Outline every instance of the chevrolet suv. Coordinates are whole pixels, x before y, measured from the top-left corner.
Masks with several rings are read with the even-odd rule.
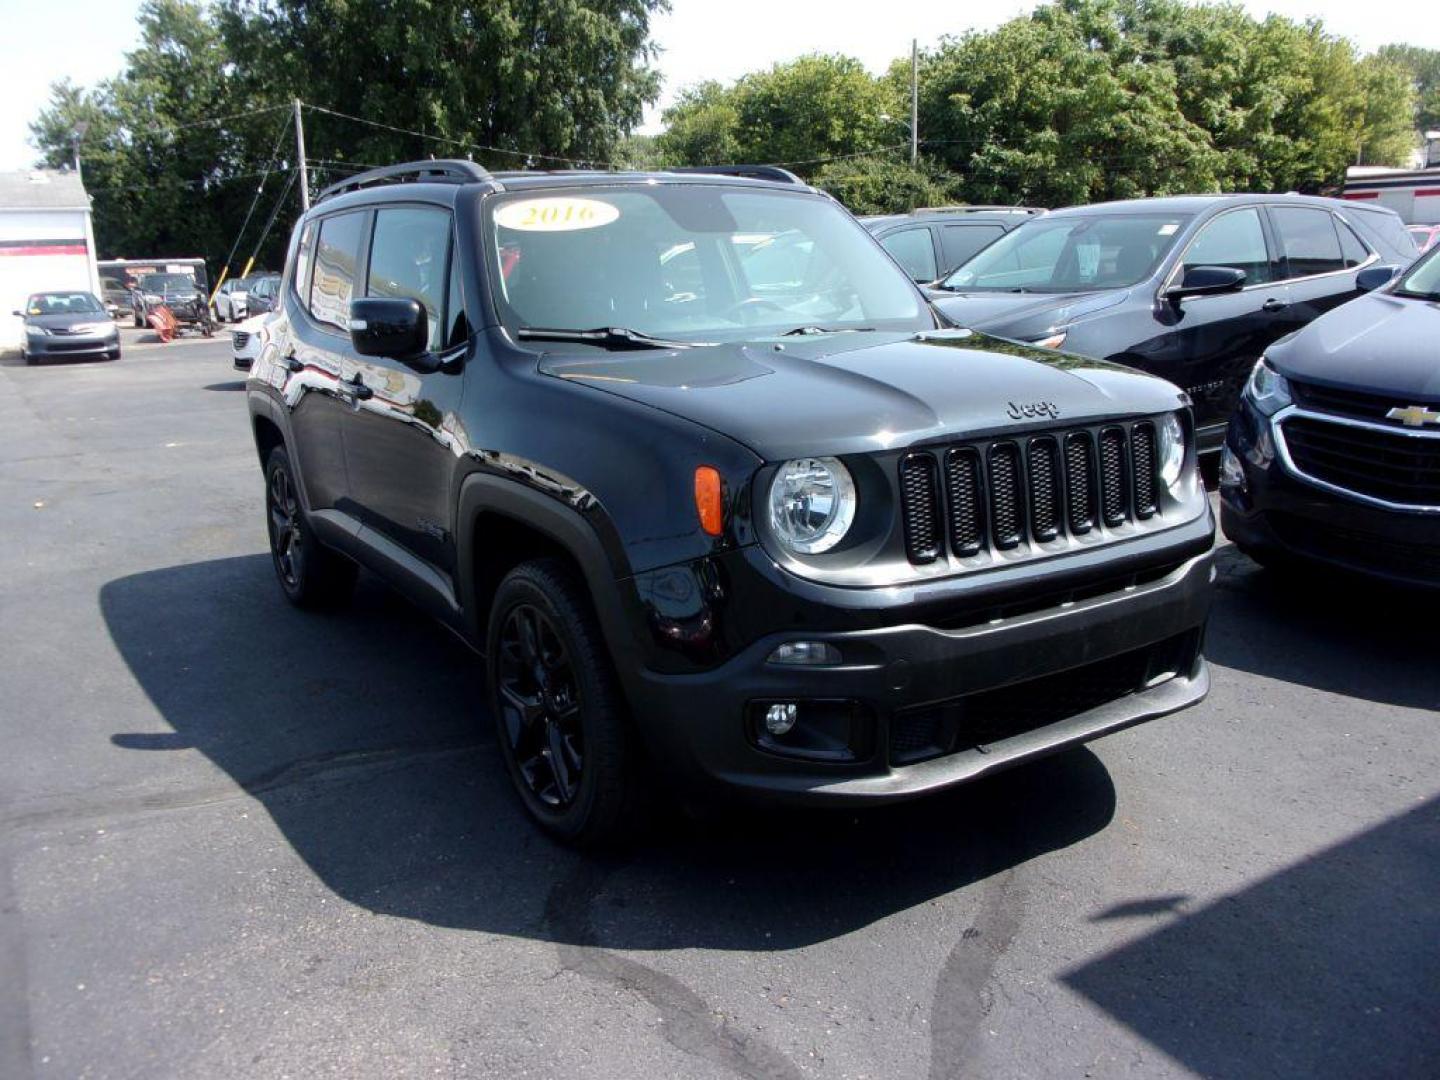
[[[247,383],[274,567],[284,596],[301,607],[343,602],[361,565],[376,572],[483,655],[499,750],[525,808],[551,833],[578,844],[610,840],[632,823],[643,780],[659,777],[688,799],[726,791],[802,803],[862,804],[917,796],[1195,704],[1209,685],[1200,645],[1211,593],[1213,518],[1197,473],[1190,404],[1173,385],[1131,370],[952,328],[871,236],[832,199],[779,169],[737,166],[692,173],[490,173],[472,163],[434,161],[374,170],[326,190],[294,229],[277,309]]]

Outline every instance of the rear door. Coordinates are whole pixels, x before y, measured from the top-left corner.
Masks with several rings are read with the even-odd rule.
[[[353,396],[343,388],[353,366],[348,331],[349,302],[355,290],[357,265],[362,242],[368,231],[369,210],[356,210],[310,221],[302,238],[291,304],[298,308],[280,345],[281,359],[288,371],[285,393],[301,479],[312,511],[334,509],[354,514],[347,501],[348,487],[343,439]]]
[[[1372,254],[1350,227],[1329,210],[1319,207],[1272,204],[1267,210],[1277,235],[1290,295],[1290,306],[1286,313],[1285,331],[1297,330],[1327,311],[1359,295],[1356,270],[1372,258]]]
[[[948,224],[939,228],[943,267],[940,276],[945,276],[964,264],[977,253],[1004,233],[1004,226],[991,222],[977,222],[973,223]]]
[[[455,415],[463,387],[460,361],[439,371],[422,373],[398,360],[372,357],[354,358],[356,384],[364,387],[347,422],[345,445],[351,496],[363,524],[449,578],[455,570],[452,479],[455,469]],[[411,298],[422,304],[429,320],[429,353],[449,355],[466,347],[470,326],[464,312],[450,210],[429,204],[389,205],[377,209],[365,257],[364,296]]]
[[[1243,270],[1246,284],[1237,292],[1185,298],[1177,303],[1159,298],[1157,310],[1162,321],[1173,321],[1173,332],[1164,338],[1165,360],[1150,369],[1171,379],[1191,394],[1202,439],[1213,442],[1234,409],[1248,373],[1266,347],[1287,331],[1284,317],[1289,301],[1287,286],[1280,281],[1275,251],[1268,237],[1260,206],[1247,206],[1223,211],[1202,225],[1182,253],[1166,281],[1165,288],[1179,283],[1190,266],[1219,266]]]
[[[893,230],[880,238],[881,245],[917,283],[933,282],[940,277],[939,263],[931,230],[928,225],[919,224]]]

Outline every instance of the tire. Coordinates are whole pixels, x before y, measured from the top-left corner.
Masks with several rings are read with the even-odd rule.
[[[283,447],[275,447],[268,456],[265,469],[266,493],[266,520],[273,566],[283,594],[292,604],[305,609],[330,609],[343,605],[352,595],[358,570],[354,563],[320,543],[310,527],[300,503],[293,468]]]
[[[628,834],[638,819],[642,795],[637,756],[623,700],[587,592],[566,564],[552,558],[521,563],[502,580],[492,604],[487,637],[488,697],[502,756],[523,806],[542,828],[564,843],[590,848],[611,846]]]

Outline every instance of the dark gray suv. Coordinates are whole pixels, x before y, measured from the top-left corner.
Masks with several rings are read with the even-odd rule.
[[[958,324],[1002,337],[1122,363],[1181,385],[1193,400],[1201,451],[1218,451],[1245,381],[1266,346],[1360,293],[1356,274],[1371,265],[1408,263],[1416,257],[1415,245],[1395,212],[1338,200],[1294,195],[1219,195],[1131,200],[1060,210],[1029,221],[986,248],[930,291],[936,307]]]

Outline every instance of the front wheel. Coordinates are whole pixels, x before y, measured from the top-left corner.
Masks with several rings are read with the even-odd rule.
[[[588,595],[572,571],[556,559],[539,559],[515,567],[499,585],[491,611],[487,642],[489,698],[502,756],[520,798],[533,819],[560,840],[582,846],[602,846],[619,840],[637,817],[639,778],[623,700],[614,678]]]
[[[300,504],[295,475],[284,448],[276,447],[269,455],[266,466],[266,515],[273,565],[282,590],[288,600],[300,608],[335,608],[348,600],[356,582],[357,568],[352,562],[321,544],[311,529]]]

